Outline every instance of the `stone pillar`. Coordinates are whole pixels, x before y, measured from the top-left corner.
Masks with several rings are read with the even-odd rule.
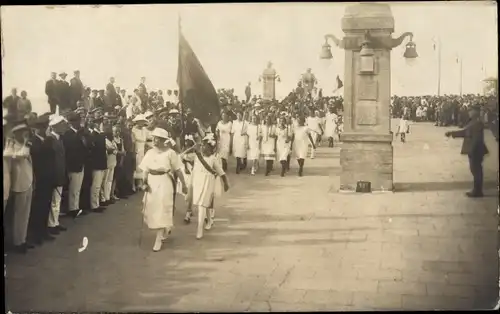
[[[271,63],[269,63],[267,68],[263,71],[262,77],[263,83],[263,88],[262,99],[267,100],[274,100],[275,98],[275,88],[277,76],[276,74],[276,70],[273,68]]]
[[[392,136],[390,132],[390,120],[391,74],[390,55],[392,47],[376,41],[371,43],[373,50],[374,69],[372,74],[360,74],[361,62],[360,53],[361,45],[366,39],[366,34],[368,30],[371,38],[389,39],[394,30],[394,19],[389,5],[376,3],[363,3],[348,6],[341,23],[345,36],[342,41],[345,52],[344,103],[344,132],[341,136],[342,145],[340,159],[342,170],[340,178],[340,190],[355,190],[358,181],[369,181],[373,191],[382,190],[389,191],[393,190],[393,157]]]

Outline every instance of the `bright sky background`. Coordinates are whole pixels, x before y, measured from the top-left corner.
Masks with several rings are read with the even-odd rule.
[[[283,97],[294,87],[301,74],[310,66],[328,95],[334,89],[336,74],[343,78],[344,52],[336,47],[332,48],[334,59],[328,67],[318,59],[325,33],[334,33],[338,38],[344,35],[339,25],[347,4],[309,3],[250,4],[130,5],[121,8],[104,6],[98,9],[87,6],[69,6],[50,9],[40,6],[26,6],[0,7],[5,57],[3,61],[3,92],[5,97],[13,86],[27,91],[37,112],[49,110],[44,93],[44,85],[51,71],[66,71],[72,77],[73,70],[79,69],[84,84],[102,90],[110,77],[114,75],[118,86],[130,90],[137,86],[141,76],[146,76],[148,89],[176,89],[178,37],[177,18],[181,12],[183,33],[190,43],[216,88],[235,88],[237,94],[243,96],[245,84],[251,80],[254,94],[262,94],[258,78],[268,61],[272,61],[282,81],[277,86],[277,98]],[[409,67],[403,58],[404,44],[392,51],[392,94],[404,95],[437,94],[437,50],[433,51],[433,42],[442,37],[442,74],[441,93],[459,93],[459,67],[456,62],[457,55],[463,57],[463,93],[478,93],[482,91],[482,79],[488,76],[497,76],[497,24],[496,3],[492,2],[414,3],[390,3],[396,24],[394,38],[406,31],[412,31],[419,55],[417,64]]]

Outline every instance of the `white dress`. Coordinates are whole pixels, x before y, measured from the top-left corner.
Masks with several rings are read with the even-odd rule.
[[[258,160],[260,157],[260,143],[259,136],[262,136],[262,127],[261,125],[249,124],[247,128],[248,140],[248,159],[251,160]]]
[[[407,133],[409,130],[409,125],[408,120],[401,118],[399,122],[398,128],[396,134]]]
[[[291,137],[290,131],[288,126],[284,127],[286,128],[277,127],[276,130],[277,140],[276,144],[277,148],[277,156],[279,161],[286,161],[288,156],[290,152],[290,142],[286,142],[290,135]]]
[[[336,137],[337,125],[337,115],[334,113],[332,113],[328,112],[325,117],[325,137],[329,138],[330,137],[334,138]]]
[[[134,178],[137,179],[142,179],[142,170],[139,166],[145,154],[145,149],[147,137],[147,129],[144,127],[140,128],[134,127],[132,129],[132,133],[133,139],[135,143],[136,157],[136,166],[137,164],[136,170],[134,174]]]
[[[173,176],[174,172],[180,169],[179,160],[177,153],[171,149],[164,151],[155,148],[151,148],[145,155],[140,164],[140,168],[144,171],[154,170],[159,171],[168,171],[168,173],[161,175],[156,175],[148,174],[148,184],[151,190],[150,192],[146,192],[143,199],[144,205],[143,213],[144,215],[144,221],[150,229],[169,228],[173,226],[174,188],[174,183]]]
[[[232,122],[230,122],[224,123],[223,121],[219,121],[215,130],[219,132],[218,147],[218,154],[219,154],[221,158],[228,160],[230,151],[231,138]]]
[[[306,120],[306,124],[309,129],[310,129],[311,133],[312,138],[313,136],[313,140],[317,140],[321,135],[321,129],[320,124],[321,122],[319,117],[308,117]]]
[[[204,157],[204,159],[209,166],[218,174],[218,177],[207,171],[203,165],[196,156],[191,177],[190,188],[192,191],[192,204],[195,206],[202,206],[208,208],[212,203],[215,194],[216,186],[216,180],[220,180],[220,176],[225,175],[220,160],[216,155],[212,155],[208,157]]]
[[[232,122],[231,132],[233,135],[233,153],[234,157],[239,158],[247,158],[248,142],[247,132],[248,122],[236,120]]]
[[[261,156],[265,160],[269,160],[273,161],[276,159],[275,144],[275,139],[276,138],[272,137],[275,133],[275,126],[271,125],[272,126],[265,125],[263,126],[262,127],[262,135],[263,137],[261,146],[262,146],[261,152]]]
[[[309,136],[311,132],[307,126],[299,126],[294,129],[294,142],[293,144],[294,148],[294,152],[297,159],[305,159],[307,156],[308,148],[311,143],[310,142]]]

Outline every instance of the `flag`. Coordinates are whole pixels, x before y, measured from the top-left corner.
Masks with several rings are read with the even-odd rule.
[[[205,123],[213,124],[218,122],[220,118],[220,109],[218,96],[213,85],[193,50],[179,29],[179,47],[178,64],[177,83],[179,87],[179,99],[183,105],[190,109],[195,117]]]
[[[337,89],[339,89],[343,87],[343,83],[341,79],[340,79],[338,75],[337,75],[336,79],[337,83]]]

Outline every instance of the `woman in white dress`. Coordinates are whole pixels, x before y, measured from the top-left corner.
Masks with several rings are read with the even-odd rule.
[[[287,170],[287,162],[289,157],[290,151],[290,140],[291,134],[290,129],[287,123],[285,116],[282,115],[279,119],[279,124],[276,130],[276,134],[277,138],[276,142],[277,154],[278,159],[281,165],[281,177],[284,177],[285,173]]]
[[[312,133],[310,133],[313,139],[313,143],[314,143],[312,150],[311,148],[311,153],[310,158],[314,160],[315,154],[315,146],[317,146],[320,140],[323,133],[323,130],[321,124],[321,119],[319,116],[319,111],[315,111],[311,110],[310,112],[310,116],[306,119],[306,124],[311,132]]]
[[[216,128],[216,132],[218,143],[217,151],[221,159],[222,163],[223,170],[227,172],[227,162],[229,158],[231,148],[232,136],[231,129],[232,131],[232,123],[229,118],[226,112],[222,112],[222,120],[218,122]]]
[[[173,178],[174,173],[181,182],[183,193],[187,193],[187,187],[181,170],[178,155],[165,143],[169,141],[169,135],[167,131],[157,127],[152,133],[154,147],[147,152],[139,165],[143,172],[143,188],[145,192],[143,201],[144,205],[143,209],[144,221],[150,229],[156,230],[156,239],[154,244],[153,251],[157,252],[161,249],[162,243],[170,233],[173,223],[173,217],[175,182]]]
[[[252,163],[251,174],[254,176],[257,170],[260,156],[260,152],[262,136],[262,126],[260,125],[258,117],[255,115],[253,115],[250,122],[247,127],[248,143],[248,152],[247,159]]]
[[[198,216],[197,239],[203,238],[203,228],[210,230],[213,224],[214,209],[210,213],[208,208],[213,207],[213,202],[216,192],[217,180],[222,180],[226,192],[229,188],[228,181],[219,159],[216,155],[216,142],[214,136],[208,135],[202,140],[201,151],[197,146],[195,149],[196,157],[191,177],[190,192],[192,196],[192,205],[198,207]]]
[[[241,112],[237,112],[237,119],[232,122],[231,135],[232,133],[232,145],[231,149],[236,160],[236,175],[246,168],[247,161],[248,141],[247,132],[248,122],[245,121],[243,116]]]
[[[273,116],[267,116],[265,123],[262,127],[262,141],[261,148],[262,146],[261,155],[265,159],[266,165],[265,176],[269,175],[273,168],[274,161],[276,158],[276,127],[273,123]]]
[[[328,141],[328,147],[334,147],[334,143],[337,136],[337,116],[334,111],[334,107],[329,107],[329,112],[326,113],[325,118],[325,136],[327,137]]]
[[[148,133],[146,127],[147,121],[142,115],[138,115],[132,120],[135,124],[132,130],[132,139],[135,144],[136,156],[136,165],[137,165],[135,173],[134,172],[135,186],[136,188],[141,186],[141,181],[143,177],[142,171],[139,166],[143,158],[144,158],[147,138]]]
[[[307,126],[305,126],[305,117],[298,117],[298,126],[294,130],[292,138],[294,149],[295,155],[299,164],[299,168],[298,175],[301,176],[303,175],[304,162],[307,155],[309,144],[314,149],[316,148],[311,132]]]
[[[396,134],[396,136],[400,135],[400,139],[402,143],[405,143],[406,141],[406,134],[409,133],[409,124],[406,116],[403,114],[400,119]]]

